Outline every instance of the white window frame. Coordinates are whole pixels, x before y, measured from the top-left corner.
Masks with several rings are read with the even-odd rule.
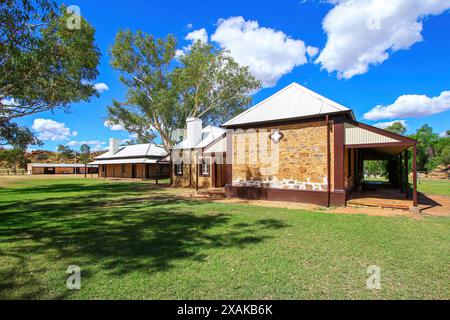
[[[176,175],[180,176],[183,175],[183,163],[177,163],[176,166]]]
[[[208,162],[204,159],[203,159],[201,163],[201,172],[203,176],[209,176],[210,174],[210,166]]]

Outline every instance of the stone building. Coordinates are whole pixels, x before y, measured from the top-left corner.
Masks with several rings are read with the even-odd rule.
[[[173,147],[171,155],[172,159],[172,176],[173,186],[181,187],[204,188],[220,188],[225,186],[226,178],[226,143],[225,130],[221,128],[213,126],[202,127],[202,120],[195,118],[188,118],[187,123],[186,138]]]
[[[219,187],[224,183],[227,196],[254,199],[289,201],[311,203],[326,206],[344,206],[352,194],[363,189],[363,162],[369,160],[389,160],[391,184],[399,195],[404,194],[405,198],[410,196],[408,179],[408,150],[413,149],[413,180],[412,205],[417,208],[416,149],[416,141],[409,138],[361,123],[357,121],[352,110],[305,88],[297,83],[293,83],[222,125],[222,131],[215,127],[202,128],[200,119],[189,119],[187,126],[187,139],[173,149],[172,156],[178,154],[178,162],[174,164],[174,185],[200,188]],[[227,177],[223,183],[217,183],[217,169]],[[221,141],[219,151],[220,157],[211,148],[217,141]]]

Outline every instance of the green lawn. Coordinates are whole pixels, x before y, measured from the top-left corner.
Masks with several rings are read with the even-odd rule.
[[[418,180],[418,191],[423,193],[430,194],[439,195],[450,196],[450,180],[437,180],[423,179]],[[368,178],[364,181],[371,182],[378,182],[383,183],[388,181],[383,179],[383,178]],[[412,190],[412,183],[410,187]]]
[[[21,180],[0,187],[0,298],[65,299],[323,299],[428,298],[449,299],[450,219],[430,217],[419,220],[403,217],[380,217],[259,207],[188,200],[179,197],[180,191],[168,189],[159,189],[148,183],[132,182],[112,182],[100,180],[66,178]],[[66,290],[66,270],[69,265],[79,265],[82,270],[82,288],[78,291]],[[366,290],[367,269],[371,265],[381,266],[382,290]]]
[[[448,180],[425,180],[420,179],[418,185],[418,189],[420,192],[439,195],[450,196],[450,181]]]

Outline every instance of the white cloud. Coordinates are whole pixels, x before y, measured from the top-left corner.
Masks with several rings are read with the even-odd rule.
[[[45,119],[39,118],[34,120],[32,127],[32,129],[37,132],[37,136],[40,140],[45,141],[67,141],[70,137],[77,136],[79,132],[75,131],[71,132],[69,128],[63,123],[57,122],[50,119]]]
[[[193,24],[192,23],[188,23],[186,26],[187,29],[192,29],[193,28]]]
[[[109,90],[109,87],[104,83],[96,83],[95,85],[94,83],[94,88],[98,93],[102,93]]]
[[[175,54],[175,58],[178,59],[191,49],[193,43],[194,43],[198,40],[199,40],[203,43],[207,43],[209,38],[207,32],[205,28],[195,30],[191,32],[186,35],[185,40],[189,41],[192,43],[186,46],[185,46],[181,49],[176,50]]]
[[[181,49],[177,49],[175,53],[175,58],[178,59],[184,55],[185,55],[185,52]]]
[[[407,126],[406,120],[393,120],[395,121],[385,122],[380,122],[372,125],[375,127],[379,127],[378,128],[384,129],[391,126],[395,123],[400,122],[404,127],[408,127]]]
[[[442,132],[438,135],[442,138],[448,137],[447,131],[443,131],[445,132]]]
[[[16,106],[20,105],[13,99],[15,98],[4,98],[2,99],[1,100],[1,104],[2,104],[6,106]]]
[[[211,36],[211,40],[217,43],[223,48],[229,50],[232,57],[241,65],[248,66],[253,75],[258,79],[262,81],[264,87],[273,87],[282,76],[289,73],[296,67],[307,63],[305,43],[301,40],[297,40],[290,37],[281,31],[264,27],[260,27],[258,21],[247,20],[246,22],[242,16],[225,19],[220,19],[215,33]]]
[[[91,150],[91,152],[94,152],[104,150],[106,149],[106,142],[97,140],[83,141],[72,140],[66,144],[71,147],[79,147],[84,144],[90,146]]]
[[[190,41],[195,42],[199,40],[203,43],[207,43],[208,41],[208,35],[205,28],[203,28],[201,29],[195,30],[191,32],[186,35],[185,39]]]
[[[306,47],[306,52],[310,58],[312,58],[316,56],[319,52],[319,49],[315,47],[309,46]]]
[[[113,131],[126,131],[123,125],[119,124],[115,124],[108,120],[104,122],[104,126],[112,130]]]
[[[377,65],[388,59],[391,53],[400,50],[408,49],[414,44],[423,40],[422,35],[423,21],[426,16],[438,15],[450,8],[450,0],[334,0],[328,1],[336,6],[326,15],[323,21],[323,28],[328,37],[326,45],[315,62],[320,63],[324,69],[331,73],[336,71],[339,78],[350,78],[356,75],[367,73],[370,65]]]
[[[364,114],[364,118],[368,120],[393,119],[396,118],[415,118],[427,116],[450,110],[450,91],[443,91],[440,96],[434,97],[429,97],[425,95],[402,95],[392,104],[386,106],[384,105],[378,105],[376,106],[368,112]]]

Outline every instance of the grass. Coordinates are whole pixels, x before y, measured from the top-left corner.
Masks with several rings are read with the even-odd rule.
[[[450,299],[448,271],[450,246],[450,219],[433,217],[416,220],[405,217],[378,217],[362,215],[348,215],[273,208],[265,208],[236,204],[212,203],[181,198],[179,190],[157,188],[152,184],[140,182],[115,182],[92,179],[61,178],[57,179],[17,179],[0,185],[0,298],[7,299],[331,299]],[[71,265],[79,265],[82,271],[82,290],[71,291],[66,289],[67,268]],[[381,266],[382,290],[366,290],[367,268],[371,265]]]
[[[450,180],[420,179],[418,182],[418,191],[426,194],[439,195],[450,196]],[[371,182],[378,182],[383,183],[388,181],[381,178],[368,178],[364,181]],[[410,189],[412,189],[412,184],[410,184]]]
[[[432,180],[420,179],[418,183],[418,189],[420,192],[439,195],[450,196],[450,181],[448,180]]]

